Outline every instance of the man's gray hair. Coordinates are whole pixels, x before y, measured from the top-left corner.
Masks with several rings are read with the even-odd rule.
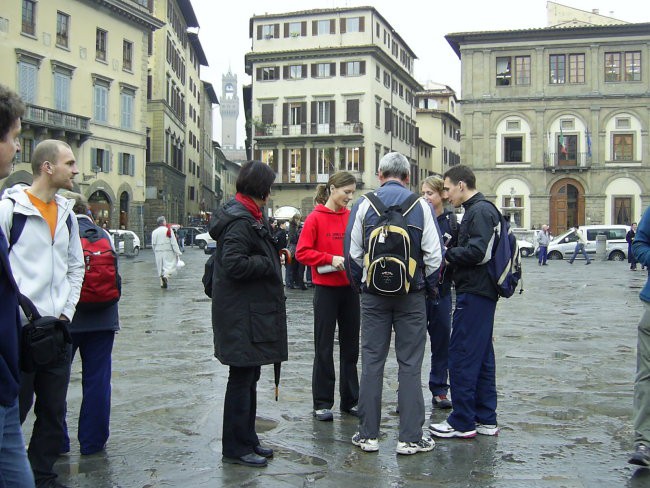
[[[166,222],[166,218],[163,216],[161,216],[157,218],[157,225],[164,225]]]
[[[379,163],[378,172],[385,178],[392,177],[396,177],[403,181],[404,181],[410,176],[410,164],[405,156],[397,152],[390,152],[382,157]]]

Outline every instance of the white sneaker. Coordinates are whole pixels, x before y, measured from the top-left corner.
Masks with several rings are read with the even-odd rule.
[[[358,431],[352,438],[352,443],[356,446],[360,447],[363,451],[368,452],[374,452],[378,451],[378,439],[367,439],[361,438],[360,434]]]
[[[415,454],[418,452],[427,452],[433,450],[435,446],[435,442],[429,437],[424,436],[417,442],[406,442],[398,441],[396,449],[396,454],[409,455]]]
[[[464,431],[458,431],[453,428],[446,420],[441,423],[435,424],[430,424],[431,434],[437,437],[446,438],[451,438],[455,437],[460,438],[472,438],[476,436],[477,432],[476,430]]]
[[[493,424],[484,424],[476,423],[476,431],[478,434],[490,436],[497,436],[500,430],[497,425]]]

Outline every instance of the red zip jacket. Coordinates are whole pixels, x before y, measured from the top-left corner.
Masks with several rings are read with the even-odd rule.
[[[296,248],[296,257],[300,263],[311,266],[312,270],[312,281],[315,285],[328,286],[350,286],[345,271],[339,271],[323,274],[318,273],[316,267],[324,265],[331,265],[333,256],[344,256],[343,243],[347,224],[350,213],[350,209],[344,208],[337,212],[331,210],[322,204],[318,204],[314,210],[306,219]]]

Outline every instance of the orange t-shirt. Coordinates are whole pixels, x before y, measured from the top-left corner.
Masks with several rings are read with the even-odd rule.
[[[37,197],[32,194],[27,190],[25,190],[26,193],[31,202],[39,211],[48,224],[50,228],[52,239],[54,238],[57,222],[58,210],[56,200],[54,199],[49,202],[45,202],[41,200]]]

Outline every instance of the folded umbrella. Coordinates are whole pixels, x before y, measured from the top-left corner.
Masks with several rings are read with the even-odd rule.
[[[275,392],[275,401],[278,401],[279,391],[279,383],[280,379],[281,363],[279,362],[274,364],[274,370]]]

